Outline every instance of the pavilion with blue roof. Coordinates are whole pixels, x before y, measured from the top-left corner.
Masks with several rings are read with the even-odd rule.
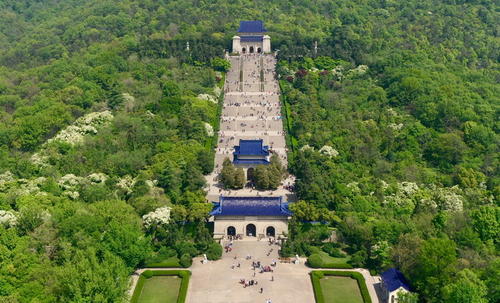
[[[268,146],[263,146],[263,139],[253,140],[244,140],[240,139],[238,146],[234,146],[235,150],[233,154],[233,164],[238,165],[253,166],[263,164],[269,164],[269,156],[270,154]]]
[[[240,26],[238,30],[238,33],[244,33],[249,34],[247,33],[254,34],[260,34],[268,31],[264,28],[263,22],[260,20],[256,20],[254,21],[240,21]]]
[[[267,31],[264,26],[263,21],[259,20],[255,20],[251,21],[240,21],[240,25],[238,31],[238,35],[233,37],[233,52],[241,54],[266,53],[272,52],[271,51],[270,37],[266,33]]]
[[[403,292],[409,292],[410,290],[409,284],[404,276],[400,271],[395,268],[390,268],[381,274],[382,282],[382,287],[385,291],[384,295],[385,295],[386,302],[397,302],[398,293]]]
[[[237,197],[221,196],[219,202],[215,203],[213,209],[209,215],[213,216],[214,226],[214,235],[221,237],[239,235],[249,237],[271,237],[281,236],[288,231],[288,220],[292,214],[288,207],[288,203],[283,201],[282,197],[263,197],[259,196],[253,197]]]

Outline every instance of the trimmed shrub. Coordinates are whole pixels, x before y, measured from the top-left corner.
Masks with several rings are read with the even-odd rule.
[[[153,272],[151,270],[147,270],[143,272],[142,275],[144,278],[148,279],[152,277],[153,277]]]
[[[211,243],[210,243],[208,248],[206,252],[207,258],[209,260],[217,260],[221,258],[222,254],[222,247],[220,244],[213,242]]]
[[[179,262],[182,267],[187,268],[191,266],[192,264],[192,258],[189,254],[185,254],[183,255],[182,255]]]
[[[350,269],[354,268],[350,264],[343,262],[342,263],[336,262],[329,262],[330,257],[324,253],[319,253],[317,254],[313,254],[309,256],[307,261],[307,265],[313,268],[323,268],[344,269]]]
[[[321,268],[323,264],[323,260],[321,256],[321,255],[317,254],[313,254],[308,257],[307,262],[308,265],[313,268]]]

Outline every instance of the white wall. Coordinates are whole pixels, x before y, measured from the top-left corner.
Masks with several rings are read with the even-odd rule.
[[[401,292],[408,292],[405,288],[401,287],[393,291],[388,293],[388,301],[386,302],[390,303],[394,302],[398,302],[398,293]]]
[[[236,230],[236,234],[241,234],[246,238],[246,226],[249,224],[253,224],[256,226],[256,230],[257,236],[261,234],[265,236],[267,227],[271,226],[275,228],[275,235],[278,236],[284,233],[288,233],[288,221],[286,217],[249,217],[237,216],[233,217],[227,216],[223,216],[219,217],[214,217],[214,236],[227,235],[227,228],[232,225]]]

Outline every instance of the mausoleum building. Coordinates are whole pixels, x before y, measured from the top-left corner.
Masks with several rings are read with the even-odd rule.
[[[219,203],[214,203],[214,207],[211,213],[211,218],[214,222],[214,238],[220,238],[238,235],[244,237],[272,237],[281,238],[285,236],[288,230],[288,221],[292,214],[288,207],[288,203],[284,202],[281,197],[229,197],[221,196]]]
[[[267,53],[271,52],[271,44],[270,37],[264,33],[268,32],[264,27],[263,22],[259,20],[255,21],[240,21],[240,26],[238,30],[238,35],[233,37],[233,43],[232,52],[242,54],[263,53]]]

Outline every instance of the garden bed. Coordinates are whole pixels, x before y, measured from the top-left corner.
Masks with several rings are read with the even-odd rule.
[[[343,271],[312,271],[310,275],[313,286],[316,303],[339,303],[343,302],[348,303],[372,303],[364,277],[359,272]]]
[[[154,303],[158,302],[167,303],[181,303],[185,302],[191,272],[186,270],[146,270],[140,276],[130,302],[133,303]]]

